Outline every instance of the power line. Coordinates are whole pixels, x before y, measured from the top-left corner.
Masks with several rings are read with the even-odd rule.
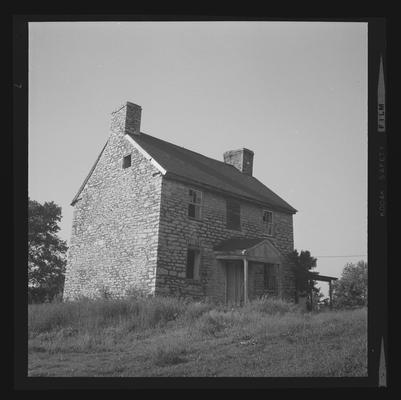
[[[332,257],[338,258],[355,257],[365,257],[368,255],[364,254],[362,255],[326,255],[314,256],[317,257],[323,258],[327,257],[334,258]]]

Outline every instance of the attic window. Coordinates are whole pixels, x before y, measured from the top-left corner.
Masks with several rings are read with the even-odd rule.
[[[188,196],[189,194],[188,203],[188,217],[195,219],[201,219],[201,212],[202,196],[202,192],[194,189],[189,189]]]
[[[263,210],[263,223],[265,227],[267,235],[273,236],[273,212],[272,212],[268,210]]]
[[[241,230],[240,215],[240,203],[237,201],[232,199],[228,199],[226,200],[227,212],[227,223],[226,227],[229,229],[236,230]]]
[[[128,168],[131,166],[131,154],[124,156],[123,160],[123,164],[122,165],[123,169]]]

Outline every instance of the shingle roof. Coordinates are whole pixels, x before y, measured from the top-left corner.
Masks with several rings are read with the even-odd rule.
[[[265,240],[267,239],[265,238],[250,239],[248,238],[233,238],[226,240],[217,245],[214,249],[216,251],[223,251],[225,252],[239,250],[246,250],[251,248],[255,246]]]
[[[242,173],[233,166],[217,160],[207,157],[195,152],[162,140],[143,133],[129,136],[139,145],[167,171],[166,176],[175,179],[182,180],[209,187],[213,189],[244,198],[292,213],[298,212],[294,208],[254,177]]]

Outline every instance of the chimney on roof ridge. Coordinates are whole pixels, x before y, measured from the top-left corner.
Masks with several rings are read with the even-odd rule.
[[[253,170],[253,162],[254,152],[245,148],[240,149],[228,151],[224,153],[224,162],[231,165],[235,167],[243,173],[247,175],[252,176]]]
[[[123,135],[128,134],[139,135],[140,133],[141,115],[142,107],[131,102],[127,102],[116,110],[117,111],[112,112],[111,123],[111,131],[116,134],[120,134]]]

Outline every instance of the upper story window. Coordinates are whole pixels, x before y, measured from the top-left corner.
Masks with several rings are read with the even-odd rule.
[[[189,189],[188,196],[189,194],[188,201],[188,217],[196,219],[201,219],[201,214],[202,196],[202,192],[194,189]]]
[[[131,167],[131,154],[127,155],[123,157],[123,161],[122,165],[123,169]]]
[[[188,248],[187,252],[186,273],[186,278],[189,279],[199,280],[200,258],[200,253],[199,249],[192,248]]]
[[[265,226],[266,232],[266,233],[271,236],[273,235],[273,212],[272,212],[268,210],[263,210],[263,222]]]
[[[236,230],[241,230],[240,215],[240,203],[237,201],[233,199],[228,199],[226,200],[227,212],[227,223],[226,227],[229,229]]]
[[[277,293],[278,287],[278,265],[276,264],[265,264],[264,267],[264,289],[272,292]]]

